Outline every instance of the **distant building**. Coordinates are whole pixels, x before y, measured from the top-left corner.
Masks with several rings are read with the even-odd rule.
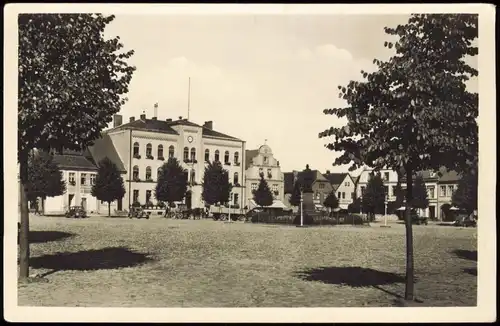
[[[322,173],[317,170],[311,170],[312,179],[312,183],[313,201],[316,209],[325,209],[323,204],[326,198],[333,188],[330,182]],[[295,181],[299,180],[299,183],[304,177],[304,171],[297,171],[293,170],[295,171],[285,173],[284,176],[286,197],[285,202],[289,206],[289,200],[290,196],[293,192],[293,189]]]
[[[419,174],[422,176],[426,186],[429,203],[429,207],[425,209],[420,210],[420,214],[431,219],[444,220],[444,213],[442,208],[444,204],[452,205],[452,195],[457,190],[460,177],[455,171],[447,171],[444,167],[439,170],[441,176],[436,172],[428,170],[419,172],[415,174],[414,178]],[[406,189],[406,178],[402,176],[401,181],[402,189]]]
[[[208,162],[219,161],[229,173],[229,180],[233,185],[233,194],[231,204],[241,206],[245,201],[245,182],[244,178],[245,142],[239,139],[214,130],[212,121],[207,121],[202,126],[181,117],[177,120],[168,119],[159,121],[156,117],[149,119],[143,113],[137,121],[134,116],[125,124],[120,124],[121,118],[115,117],[116,121],[113,128],[104,132],[104,136],[93,145],[94,152],[105,156],[103,149],[112,144],[117,152],[116,163],[120,163],[126,168],[125,183],[126,194],[123,200],[123,207],[128,208],[132,203],[137,202],[144,205],[148,202],[157,203],[154,192],[158,178],[158,169],[171,157],[177,158],[186,172],[186,178],[189,183],[188,191],[184,203],[191,208],[205,207],[201,196],[202,192],[202,182],[204,170]]]
[[[378,172],[380,172],[386,191],[388,201],[396,201],[396,187],[398,180],[398,176],[396,172],[390,169],[382,169]],[[374,170],[370,168],[363,169],[358,177],[356,191],[356,195],[358,198],[362,196],[366,188],[369,181],[375,174]]]
[[[248,195],[247,199],[249,208],[256,206],[256,205],[253,201],[252,191],[257,189],[260,181],[260,175],[263,175],[274,197],[274,205],[284,206],[284,175],[281,171],[279,161],[275,158],[271,148],[267,145],[263,145],[255,150],[246,150],[245,155],[245,166],[246,192]]]
[[[81,206],[89,212],[107,212],[108,208],[108,204],[100,201],[91,195],[91,189],[95,182],[97,174],[97,162],[89,150],[81,151],[77,151],[63,150],[62,152],[54,153],[53,157],[54,161],[59,167],[63,175],[63,179],[66,183],[66,191],[64,195],[53,197],[47,197],[45,201],[44,208],[46,214],[57,214],[64,213],[70,206]],[[106,154],[110,156],[116,155],[115,148],[109,147]],[[115,202],[110,206],[114,209],[119,209],[120,202]],[[118,166],[121,171],[124,172],[123,166]]]
[[[356,187],[355,182],[349,173],[331,173],[328,170],[323,176],[329,181],[332,186],[333,191],[334,191],[339,202],[339,208],[343,209],[347,209],[349,204],[351,204],[355,195]]]

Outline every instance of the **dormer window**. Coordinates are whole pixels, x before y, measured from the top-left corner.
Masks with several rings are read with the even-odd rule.
[[[264,156],[263,159],[263,163],[264,165],[268,165],[269,163],[269,158],[266,156]]]

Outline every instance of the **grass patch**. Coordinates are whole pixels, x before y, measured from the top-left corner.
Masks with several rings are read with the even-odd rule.
[[[48,282],[19,284],[19,305],[42,306],[146,307],[332,307],[395,306],[395,299],[404,295],[405,239],[404,227],[396,223],[390,228],[302,228],[244,223],[223,223],[209,220],[131,219],[76,219],[64,220],[53,218],[39,219],[31,218],[31,230],[38,232],[60,232],[77,235],[58,241],[37,242],[31,245],[32,272],[43,276]],[[430,226],[414,228],[416,294],[424,306],[476,306],[477,264],[472,253],[477,252],[476,229],[443,228]]]

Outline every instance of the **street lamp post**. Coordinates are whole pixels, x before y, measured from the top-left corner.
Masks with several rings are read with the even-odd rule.
[[[384,225],[387,226],[387,209],[388,201],[386,196],[384,203]]]
[[[300,204],[300,225],[302,228],[303,224],[303,191],[301,191]]]
[[[228,211],[229,209],[228,217],[228,221],[231,222],[231,205],[233,194],[234,193],[230,193],[229,198],[229,204]]]

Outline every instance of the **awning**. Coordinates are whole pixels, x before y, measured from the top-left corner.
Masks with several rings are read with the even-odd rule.
[[[315,204],[315,207],[318,208],[322,208],[324,207],[320,204]]]
[[[339,208],[345,210],[349,209],[348,208],[348,205],[344,204],[339,204]]]
[[[279,208],[286,209],[287,207],[279,200],[274,200],[272,205],[268,206],[264,206],[267,208]],[[252,198],[250,201],[251,207],[249,208],[258,207],[259,207]]]

